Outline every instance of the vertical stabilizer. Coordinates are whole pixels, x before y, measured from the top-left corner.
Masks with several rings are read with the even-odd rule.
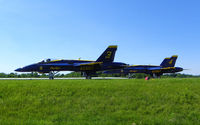
[[[176,55],[174,55],[170,58],[165,58],[161,64],[160,65],[160,66],[165,67],[174,67],[177,59],[179,57]]]
[[[109,46],[102,54],[96,61],[97,62],[113,62],[114,60],[115,55],[117,48],[117,46],[115,45],[111,45],[113,46]]]

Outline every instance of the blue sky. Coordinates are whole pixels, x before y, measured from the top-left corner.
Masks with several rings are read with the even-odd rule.
[[[179,55],[176,65],[191,70],[186,70],[182,73],[186,73],[198,75],[200,74],[200,68],[199,64],[200,60],[199,56],[200,52],[200,13],[200,0],[192,0],[188,1],[180,0],[61,0],[57,1],[53,0],[0,0],[0,60],[0,72],[8,73],[13,72],[16,68],[40,61],[45,58],[77,59],[81,57],[83,59],[96,60],[101,53],[105,50],[108,45],[118,45],[115,61],[124,62],[130,64],[155,64],[159,65],[164,58],[173,55]]]

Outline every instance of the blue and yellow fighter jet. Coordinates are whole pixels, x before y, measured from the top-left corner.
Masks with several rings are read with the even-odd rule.
[[[97,71],[102,71],[114,69],[121,69],[128,65],[127,64],[119,62],[113,62],[117,48],[117,46],[112,46],[109,46],[103,53],[96,61],[78,60],[53,60],[49,59],[41,61],[41,62],[29,65],[22,68],[19,68],[14,71],[21,72],[34,72],[45,73],[49,73],[49,79],[54,79],[54,76],[57,72],[62,71],[70,71],[81,72],[86,78],[87,79],[91,79],[92,76],[96,74]]]
[[[161,66],[149,65],[135,65],[129,66],[125,68],[120,70],[116,70],[104,71],[103,73],[109,74],[113,74],[115,73],[129,75],[130,78],[130,74],[135,73],[142,73],[149,74],[153,77],[155,77],[153,78],[159,77],[165,73],[173,73],[183,71],[183,68],[179,67],[174,67],[177,59],[179,57],[176,55],[174,55],[170,58],[165,58],[161,64],[159,65]]]

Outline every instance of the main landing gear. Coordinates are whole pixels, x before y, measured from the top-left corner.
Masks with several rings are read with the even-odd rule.
[[[86,79],[91,79],[93,77],[89,76],[86,76]]]
[[[54,72],[56,71],[50,71],[49,74],[49,79],[52,80],[54,79],[55,74],[56,74],[60,71]]]
[[[154,78],[161,78],[159,77],[163,74],[158,74],[155,73],[151,74],[151,77]]]
[[[87,79],[92,79],[92,76],[96,74],[92,72],[84,72],[80,73],[83,74],[81,75]]]
[[[128,74],[128,79],[131,79],[134,75],[135,74],[129,73]]]

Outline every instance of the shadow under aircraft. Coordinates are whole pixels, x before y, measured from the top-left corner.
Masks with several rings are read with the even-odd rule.
[[[105,71],[102,73],[109,74],[120,74],[129,75],[130,78],[131,76],[131,74],[140,73],[150,74],[151,76],[151,77],[155,78],[159,77],[165,73],[174,73],[183,71],[183,68],[179,67],[174,67],[177,59],[179,57],[176,55],[174,55],[170,58],[165,58],[161,64],[159,65],[161,66],[149,65],[134,65],[123,68],[125,69],[115,70]]]
[[[112,46],[109,46],[103,53],[96,61],[80,60],[53,60],[49,59],[41,61],[41,62],[29,65],[22,68],[19,68],[14,71],[21,72],[34,72],[45,73],[49,73],[49,79],[54,79],[54,75],[60,71],[70,71],[81,72],[86,79],[91,79],[92,76],[96,75],[97,70],[98,71],[101,71],[117,69],[121,69],[127,66],[127,64],[119,62],[113,62],[117,48],[117,46]]]

